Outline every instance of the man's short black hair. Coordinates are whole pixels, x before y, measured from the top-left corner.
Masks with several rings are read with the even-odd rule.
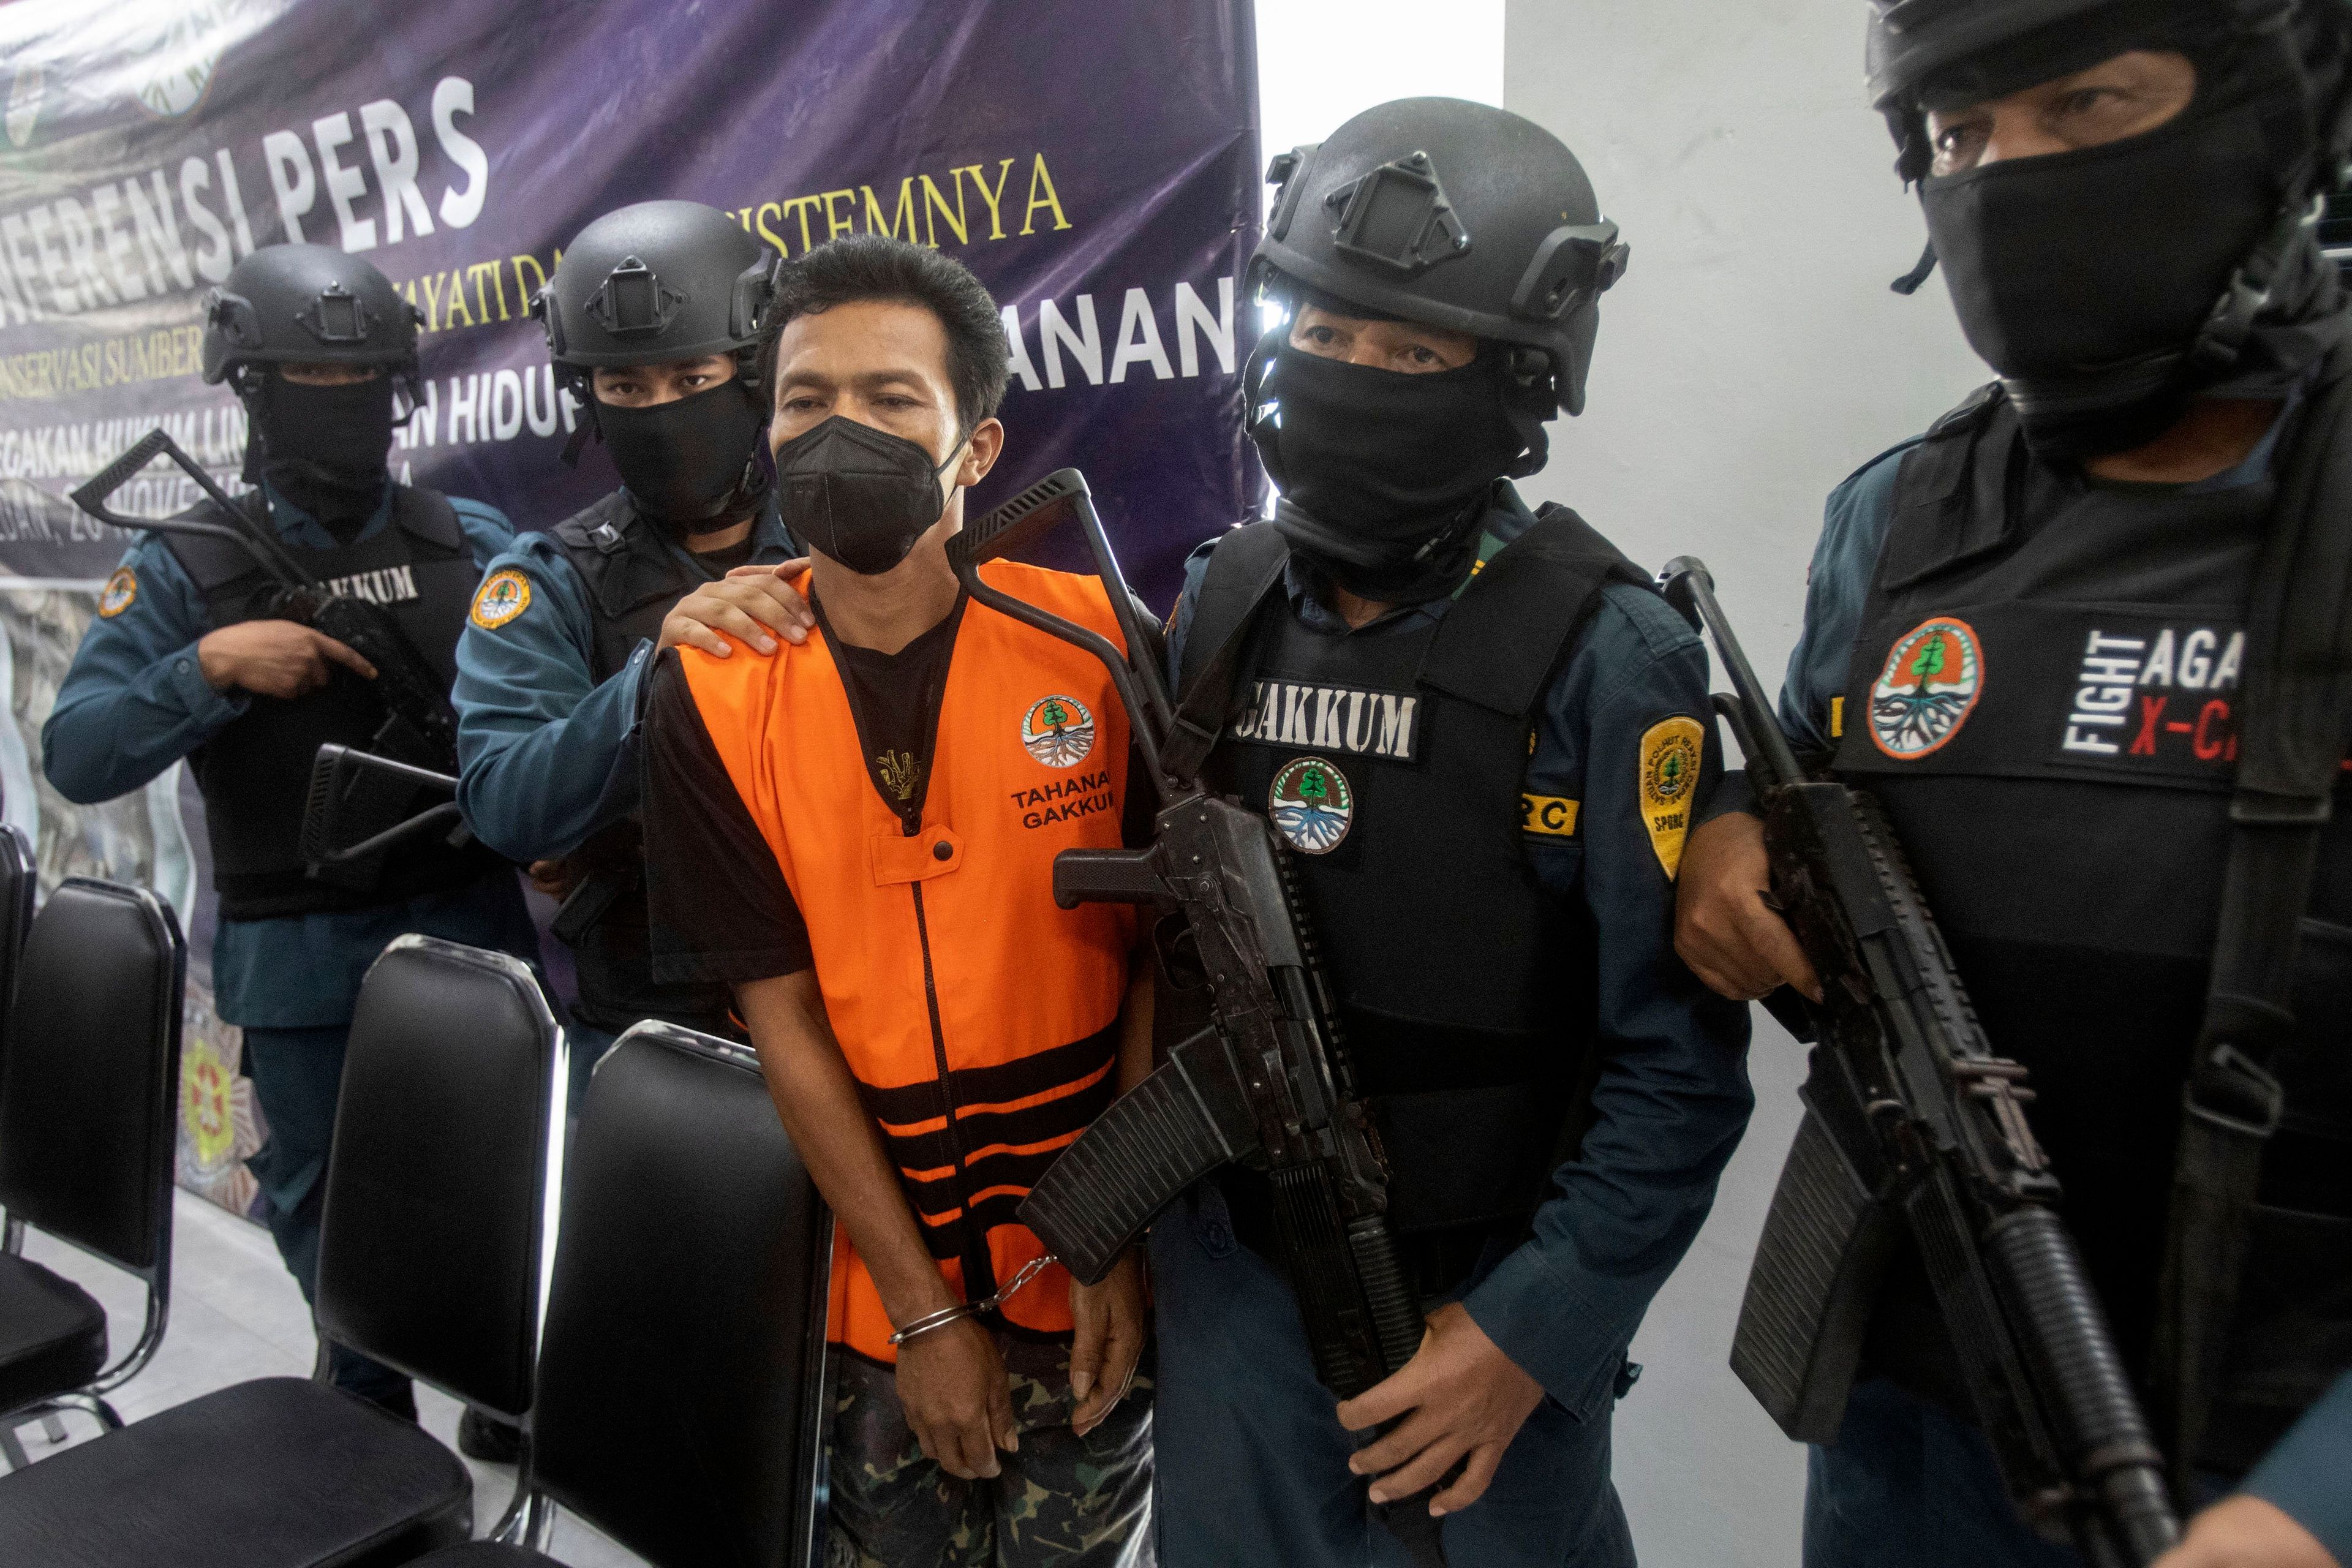
[[[997,303],[968,267],[938,252],[885,234],[844,236],[810,250],[785,267],[758,347],[761,384],[773,387],[781,334],[792,320],[865,300],[899,301],[927,309],[940,321],[947,341],[947,370],[966,433],[996,412],[1008,383],[1010,355]]]

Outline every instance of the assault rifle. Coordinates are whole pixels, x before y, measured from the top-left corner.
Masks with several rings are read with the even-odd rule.
[[[1041,1176],[1017,1213],[1082,1283],[1097,1283],[1163,1209],[1211,1171],[1237,1161],[1265,1173],[1272,1191],[1273,1227],[1299,1301],[1319,1381],[1341,1399],[1360,1394],[1401,1367],[1418,1351],[1425,1325],[1387,1226],[1389,1169],[1375,1127],[1352,1079],[1344,1038],[1286,849],[1263,816],[1207,789],[1198,772],[1223,717],[1181,713],[1150,652],[1158,642],[1131,595],[1080,473],[1064,468],[966,529],[948,545],[951,563],[974,600],[1092,653],[1109,670],[1160,804],[1151,848],[1062,851],[1054,867],[1055,901],[1066,910],[1087,901],[1150,905],[1181,915],[1160,928],[1162,963],[1207,987],[1214,1024],[1176,1046],[1147,1081],[1108,1109]],[[1129,650],[992,587],[977,574],[982,560],[1013,552],[1073,516],[1080,525]],[[1383,1509],[1385,1521],[1424,1563],[1444,1562],[1424,1493]]]
[[[373,687],[386,713],[367,750],[376,754],[446,774],[457,772],[456,719],[446,689],[390,615],[373,602],[335,595],[311,574],[251,512],[224,491],[162,428],[143,437],[70,496],[89,515],[120,528],[225,541],[247,554],[274,583],[263,616],[296,621],[352,647],[377,669]],[[120,514],[106,505],[112,495],[159,455],[175,463],[228,520],[226,524],[183,517],[155,521]]]
[[[456,801],[457,777],[331,743],[321,745],[316,754],[307,793],[299,849],[311,879],[369,892],[376,887],[383,857],[394,846],[418,836],[438,833],[451,847],[461,847],[473,838]],[[413,809],[426,796],[436,802],[420,811]]]
[[[1881,1282],[1906,1226],[1916,1243],[1982,1427],[2019,1510],[2053,1541],[2072,1542],[2096,1568],[2143,1568],[2180,1538],[2162,1464],[2058,1205],[2061,1189],[2027,1121],[2026,1068],[1997,1054],[1978,1022],[1938,931],[1876,801],[1841,784],[1806,777],[1717,600],[1705,565],[1688,556],[1669,563],[1660,579],[1667,596],[1712,637],[1735,693],[1714,700],[1742,749],[1762,808],[1772,895],[1822,980],[1802,1121],[1769,1208],[1735,1335],[1731,1367],[1790,1438],[1818,1444],[1835,1440]]]

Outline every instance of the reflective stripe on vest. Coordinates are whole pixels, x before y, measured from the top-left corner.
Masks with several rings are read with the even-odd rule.
[[[1013,1214],[1038,1174],[1116,1095],[1115,1025],[1127,984],[1134,916],[1122,907],[1056,908],[1051,892],[1052,858],[1061,849],[1119,845],[1129,729],[1106,670],[1090,656],[975,604],[966,605],[949,669],[921,832],[909,837],[872,784],[839,671],[821,633],[766,658],[716,658],[681,648],[687,682],[727,772],[773,852],[807,925],[826,1014],[944,1278],[960,1297],[985,1296],[1044,1249]],[[1120,642],[1108,598],[1096,580],[1000,562],[982,569],[995,585]],[[877,1361],[891,1362],[890,1326],[868,1272],[844,1238],[835,1272],[832,1338]],[[1069,1331],[1068,1274],[1053,1267],[1004,1307],[1008,1325],[1047,1334]]]

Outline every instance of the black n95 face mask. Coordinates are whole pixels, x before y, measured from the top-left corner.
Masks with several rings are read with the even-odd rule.
[[[1507,474],[1526,447],[1505,410],[1497,369],[1487,354],[1458,369],[1412,374],[1312,355],[1284,342],[1274,352],[1249,432],[1281,492],[1274,525],[1346,590],[1386,603],[1413,603],[1441,596],[1460,584],[1475,556],[1476,518],[1496,482]]]
[[[1965,333],[1972,347],[2003,377],[2030,442],[2045,457],[2077,458],[2128,448],[2152,439],[2179,417],[2199,387],[2186,356],[2239,265],[2274,224],[2280,201],[2258,101],[2210,112],[2189,111],[2150,132],[2105,146],[2015,160],[1922,182],[1924,212]]]
[[[656,521],[683,526],[719,516],[746,486],[761,439],[764,413],[757,397],[739,381],[730,381],[671,402],[634,409],[598,402],[594,416],[623,482],[641,511]]]
[[[901,563],[920,536],[944,515],[947,499],[939,483],[940,475],[963,451],[966,437],[958,439],[947,458],[935,464],[921,445],[837,414],[775,448],[774,458],[782,521],[796,541],[863,575],[879,575]]]

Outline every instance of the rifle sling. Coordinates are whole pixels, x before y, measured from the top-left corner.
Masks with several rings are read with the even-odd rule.
[[[2291,1001],[2300,933],[2345,752],[2347,712],[2352,712],[2352,342],[2338,341],[2313,390],[2282,479],[2276,510],[2257,566],[2249,615],[2242,750],[2231,799],[2231,838],[2206,1008],[2186,1089],[2162,1282],[2154,1373],[2177,1477],[2192,1474],[2221,1373],[2226,1342],[2236,1310],[2266,1143],[2284,1112],[2283,1091],[2271,1065],[2295,1028]]]
[[[1267,598],[1280,589],[1288,558],[1287,543],[1271,527],[1240,529],[1210,556],[1188,635],[1174,723],[1162,751],[1164,767],[1177,777],[1198,777],[1220,738],[1231,713],[1238,678],[1250,634]]]

